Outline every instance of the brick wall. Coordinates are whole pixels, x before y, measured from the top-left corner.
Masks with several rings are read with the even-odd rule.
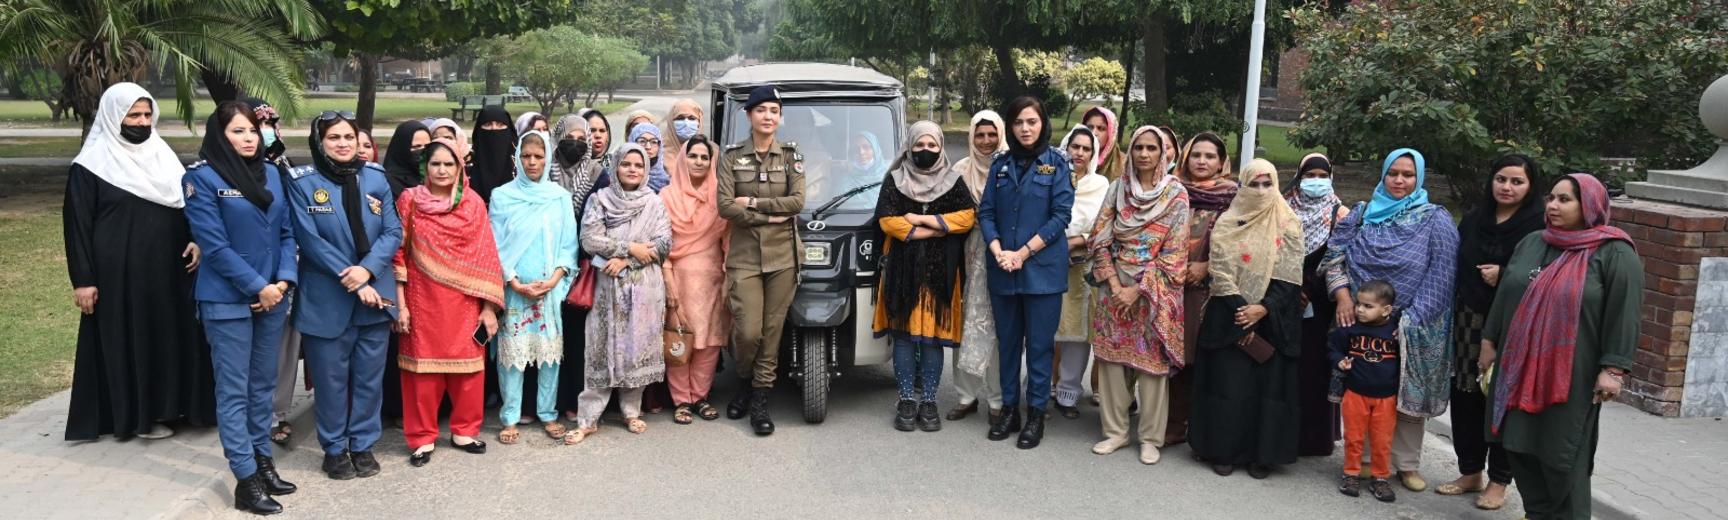
[[[1261,105],[1260,118],[1283,121],[1295,121],[1301,114],[1305,98],[1305,92],[1300,85],[1300,75],[1308,66],[1309,55],[1304,49],[1292,47],[1281,54],[1278,63],[1275,101]]]
[[[1619,400],[1653,414],[1679,416],[1686,375],[1687,355],[1692,336],[1701,260],[1707,257],[1728,257],[1728,213],[1637,199],[1621,199],[1613,202],[1613,224],[1625,230],[1634,240],[1645,267],[1645,291],[1635,363]]]

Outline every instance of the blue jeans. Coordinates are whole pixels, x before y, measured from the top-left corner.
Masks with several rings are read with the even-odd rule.
[[[308,373],[316,390],[314,408],[318,439],[326,456],[345,452],[369,452],[381,434],[381,406],[384,368],[387,356],[387,343],[390,332],[390,322],[370,325],[348,326],[338,338],[323,338],[302,332],[302,350],[308,363]],[[400,380],[389,383],[400,385]]]
[[[1021,371],[1023,354],[1028,391],[1025,399],[1028,409],[1042,414],[1049,401],[1053,366],[1054,338],[1060,317],[1062,293],[1043,295],[991,295],[992,308],[997,330],[1001,385],[1004,410],[1013,409],[1021,403]]]
[[[894,369],[899,388],[899,399],[916,401],[922,403],[934,403],[940,382],[944,356],[943,347],[927,343],[920,343],[915,339],[907,335],[896,334],[893,344],[893,355]]]
[[[269,434],[272,423],[272,402],[277,380],[277,355],[287,316],[287,305],[282,305],[267,313],[252,313],[244,317],[224,319],[216,317],[233,314],[217,312],[225,305],[200,303],[200,313],[210,348],[215,386],[219,438],[232,473],[238,478],[250,477],[257,471],[255,456],[272,456]]]

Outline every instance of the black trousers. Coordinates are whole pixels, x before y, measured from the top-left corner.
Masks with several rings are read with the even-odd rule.
[[[1482,472],[1486,466],[1488,479],[1494,483],[1509,485],[1513,480],[1513,473],[1506,452],[1499,443],[1491,443],[1486,440],[1486,421],[1487,405],[1485,395],[1453,388],[1450,395],[1450,416],[1452,424],[1454,447],[1458,460],[1459,471],[1463,475],[1470,475]]]

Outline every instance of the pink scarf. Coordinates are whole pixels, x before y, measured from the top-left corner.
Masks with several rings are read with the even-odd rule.
[[[1575,182],[1586,228],[1578,230],[1564,230],[1549,226],[1542,233],[1543,242],[1564,251],[1555,261],[1541,270],[1522,297],[1505,338],[1495,392],[1492,427],[1497,434],[1507,411],[1514,408],[1532,414],[1542,412],[1547,406],[1567,402],[1570,390],[1573,357],[1582,303],[1583,289],[1591,256],[1603,244],[1614,239],[1633,243],[1627,233],[1609,225],[1610,208],[1606,190],[1599,180],[1588,174],[1574,173],[1567,176]]]
[[[694,186],[689,170],[684,164],[688,149],[688,143],[673,157],[666,159],[676,168],[669,168],[671,175],[670,185],[660,192],[660,196],[666,206],[672,231],[676,238],[668,255],[673,260],[685,257],[693,253],[718,247],[724,248],[723,238],[727,235],[728,222],[717,215],[716,166],[720,158],[717,147],[710,142],[705,142],[705,146],[712,157],[707,170],[705,180],[701,186]]]

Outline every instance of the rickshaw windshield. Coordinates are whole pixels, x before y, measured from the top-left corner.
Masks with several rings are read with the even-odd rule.
[[[899,152],[892,111],[886,105],[820,103],[802,104],[789,100],[782,110],[782,122],[777,135],[779,141],[796,143],[799,153],[803,155],[806,186],[805,211],[816,210],[844,195],[851,195],[831,207],[827,211],[872,211],[875,207],[880,185],[890,165]],[[742,124],[733,124],[727,142],[738,142],[748,138],[748,123],[741,118]]]

